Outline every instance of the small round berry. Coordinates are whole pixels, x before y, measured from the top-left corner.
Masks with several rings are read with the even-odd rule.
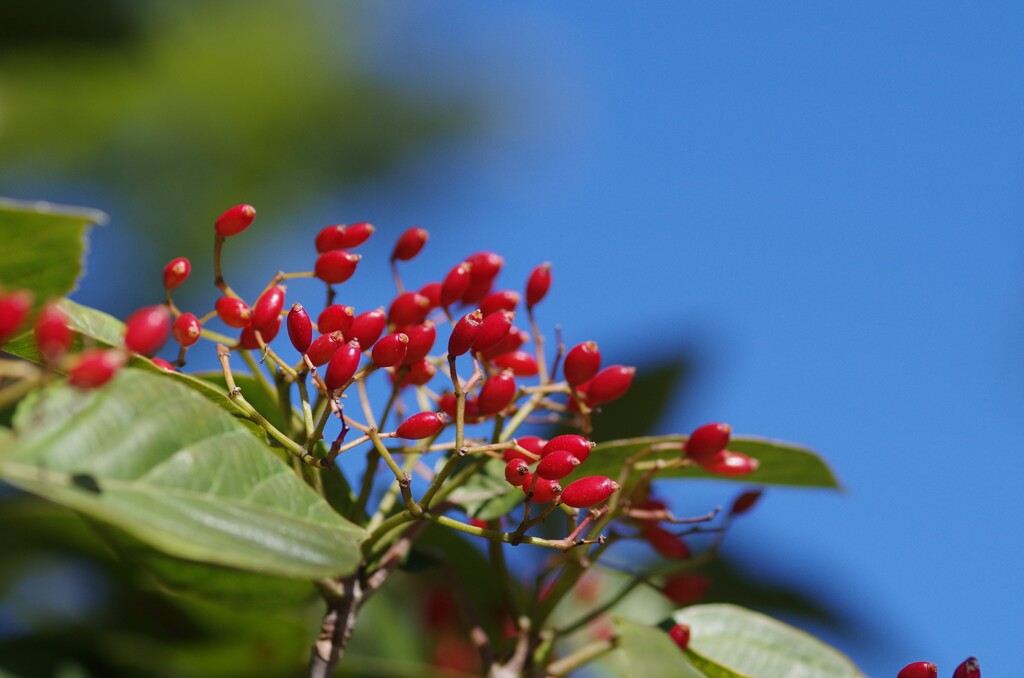
[[[586,382],[591,379],[599,372],[601,357],[597,344],[593,340],[576,345],[567,352],[563,365],[563,372],[568,385],[575,387]]]
[[[508,483],[513,486],[522,486],[529,474],[529,465],[524,459],[512,459],[507,464],[504,471],[505,478]]]
[[[312,323],[307,313],[301,304],[295,303],[292,307],[287,316],[287,327],[289,338],[293,346],[300,354],[306,352],[310,346],[312,341]]]
[[[185,312],[181,314],[174,322],[172,332],[174,338],[182,347],[189,347],[195,344],[201,336],[201,328],[198,319],[194,314]]]
[[[574,508],[588,508],[596,505],[606,500],[613,493],[619,489],[618,484],[609,478],[602,476],[588,476],[574,481],[564,488],[561,498],[563,503]]]
[[[282,319],[279,315],[270,325],[262,328],[257,328],[251,323],[244,328],[240,336],[239,343],[240,348],[248,350],[253,350],[262,349],[263,345],[269,344],[278,334],[282,323]],[[256,334],[259,331],[259,339]]]
[[[339,249],[348,249],[356,247],[366,242],[376,229],[367,222],[358,222],[347,226],[340,224],[328,226],[321,230],[316,237],[315,244],[318,253]]]
[[[495,366],[504,370],[511,370],[517,377],[530,377],[535,376],[539,373],[539,368],[537,360],[531,353],[524,351],[514,351],[497,356],[492,362]]]
[[[219,298],[215,304],[215,310],[218,317],[223,323],[233,328],[244,328],[250,323],[252,316],[252,312],[249,306],[242,300],[234,297],[224,296]]]
[[[558,451],[565,450],[569,452],[583,463],[588,459],[592,449],[596,446],[596,444],[582,436],[575,434],[564,434],[555,437],[548,441],[543,447],[540,452],[540,457],[545,457]]]
[[[387,318],[389,323],[396,326],[418,324],[423,322],[430,310],[430,300],[417,292],[405,292],[395,297],[389,308]]]
[[[429,238],[429,234],[425,229],[417,227],[412,227],[404,232],[398,239],[395,244],[391,257],[391,261],[406,261],[410,260],[419,254]]]
[[[645,539],[659,554],[667,558],[676,559],[690,558],[690,550],[681,537],[651,521],[645,521],[642,530]]]
[[[172,372],[176,371],[175,367],[169,362],[165,360],[158,357],[155,357],[150,359],[153,364],[162,369],[166,371]]]
[[[441,307],[447,307],[460,300],[467,290],[470,284],[470,272],[471,266],[467,263],[463,262],[452,268],[446,276],[442,284],[441,297]]]
[[[538,478],[534,482],[535,474],[528,474],[525,478],[524,483],[521,487],[524,492],[528,495],[528,500],[534,503],[547,503],[553,500],[563,492],[560,484],[554,480],[546,480]]]
[[[756,471],[759,466],[759,461],[744,454],[728,450],[724,450],[700,465],[708,472],[729,477],[741,477]]]
[[[354,341],[343,344],[334,351],[328,363],[323,379],[328,389],[333,390],[342,388],[354,375],[358,367],[362,352],[359,343]]]
[[[520,451],[513,449],[507,449],[503,451],[503,457],[506,462],[518,458],[531,463],[540,457],[540,453],[547,440],[537,436],[525,436],[517,439],[517,444],[533,456],[532,458],[524,455]]]
[[[442,305],[441,302],[442,282],[434,281],[425,284],[418,290],[419,294],[426,297],[429,301],[431,310],[438,308]]]
[[[401,377],[399,383],[400,386],[422,386],[429,382],[436,374],[437,368],[428,360],[425,359],[411,365],[403,366],[400,370]]]
[[[526,289],[526,305],[528,309],[531,309],[546,297],[552,281],[551,270],[551,264],[547,262],[536,267],[531,273],[528,279]]]
[[[356,222],[347,226],[344,230],[344,238],[341,245],[342,248],[353,248],[362,245],[372,236],[376,229],[370,222]]]
[[[953,678],[981,678],[980,664],[975,657],[969,657],[956,668],[953,675]]]
[[[171,313],[165,305],[157,305],[140,309],[131,315],[125,322],[125,330],[124,345],[129,350],[147,356],[155,355],[168,339],[171,331]]]
[[[502,355],[516,351],[531,339],[530,334],[514,326],[512,326],[506,336],[493,346],[480,352],[481,358],[486,361],[491,361]]]
[[[730,441],[731,433],[731,427],[724,423],[710,423],[699,427],[693,431],[683,445],[683,452],[689,457],[699,463],[709,460],[727,448]]]
[[[579,459],[566,450],[561,450],[542,458],[538,464],[536,470],[536,474],[541,478],[549,480],[560,480],[571,474],[581,463]]]
[[[405,333],[408,337],[408,349],[401,364],[410,365],[420,361],[426,357],[432,349],[436,339],[436,328],[432,321],[428,320],[423,323],[398,327],[395,331]]]
[[[902,668],[897,675],[897,678],[937,678],[938,673],[938,669],[936,665],[930,662],[921,661],[909,664]]]
[[[35,341],[40,353],[46,362],[51,363],[55,362],[65,355],[70,348],[75,335],[68,325],[67,315],[53,302],[45,305],[36,319],[34,329]]]
[[[667,579],[662,588],[663,593],[676,604],[683,606],[694,604],[705,597],[710,588],[711,582],[706,576],[693,572],[684,572],[672,576]]]
[[[345,332],[350,338],[359,342],[361,346],[371,346],[378,340],[383,333],[387,322],[383,307],[358,314],[352,321],[350,329]]]
[[[487,379],[481,389],[477,399],[480,412],[485,415],[496,414],[506,408],[514,399],[517,391],[517,387],[511,371],[504,371]]]
[[[348,336],[353,325],[355,313],[353,307],[339,304],[334,304],[325,308],[318,317],[317,322],[317,328],[320,333],[327,334],[332,332],[339,331]]]
[[[28,317],[32,304],[33,295],[26,290],[19,290],[6,294],[0,291],[0,346],[16,333]]]
[[[220,236],[227,237],[235,235],[245,230],[253,221],[256,215],[256,211],[251,205],[245,204],[239,204],[227,210],[216,219],[215,224],[215,229]]]
[[[520,299],[519,293],[511,290],[501,290],[488,294],[480,303],[480,309],[485,316],[501,310],[511,311],[515,311]]]
[[[397,437],[409,440],[419,440],[432,437],[439,433],[447,420],[447,416],[440,412],[420,412],[404,420],[397,428],[395,432]]]
[[[330,250],[319,255],[314,266],[314,275],[328,284],[340,284],[352,277],[361,258],[359,254],[353,254],[345,250]]]
[[[119,350],[94,348],[85,350],[76,356],[72,365],[68,371],[69,383],[76,388],[85,389],[96,388],[107,383],[124,364],[126,359],[125,354]]]
[[[496,345],[509,334],[514,316],[513,312],[501,311],[485,317],[477,334],[472,347],[474,351],[483,351]]]
[[[489,283],[494,280],[504,265],[504,259],[499,255],[495,253],[486,251],[482,251],[469,256],[466,260],[471,266],[470,274],[472,282],[484,282]]]
[[[684,652],[687,650],[691,634],[690,627],[684,624],[675,624],[669,631],[669,635],[673,642]]]
[[[635,368],[618,365],[613,365],[601,371],[586,383],[586,400],[589,405],[597,405],[613,401],[624,395],[630,387],[635,374]]]
[[[336,351],[341,347],[344,342],[344,335],[340,332],[336,331],[331,333],[322,335],[313,341],[307,350],[306,353],[310,361],[314,366],[318,367],[328,363]]]
[[[252,324],[256,329],[263,330],[278,320],[284,305],[285,295],[285,290],[283,286],[277,285],[263,292],[257,300],[252,309]]]
[[[764,492],[760,490],[745,492],[736,498],[731,507],[729,514],[731,516],[736,516],[741,515],[751,510]]]
[[[376,366],[381,368],[394,366],[402,362],[408,350],[409,338],[406,334],[398,332],[384,336],[374,344],[371,355],[373,362]]]
[[[459,356],[463,355],[470,350],[474,342],[482,324],[483,316],[479,310],[476,310],[464,316],[456,323],[449,338],[448,347],[448,352],[449,356]]]
[[[169,290],[175,289],[181,285],[189,277],[191,270],[191,265],[189,259],[182,257],[178,257],[167,263],[163,271],[163,283],[165,288]]]

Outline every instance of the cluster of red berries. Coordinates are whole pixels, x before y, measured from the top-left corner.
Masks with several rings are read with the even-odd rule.
[[[618,484],[605,476],[587,476],[574,481],[563,489],[559,482],[571,474],[588,459],[596,444],[580,435],[566,434],[547,440],[532,435],[518,439],[518,447],[506,450],[503,455],[506,462],[505,479],[510,485],[521,488],[531,502],[547,503],[559,496],[562,503],[575,508],[590,508],[604,501],[619,488]]]
[[[897,678],[937,678],[938,674],[938,669],[936,665],[930,662],[921,661],[911,663],[906,666],[897,674]],[[975,657],[970,657],[965,660],[954,670],[953,678],[981,678],[980,664]]]

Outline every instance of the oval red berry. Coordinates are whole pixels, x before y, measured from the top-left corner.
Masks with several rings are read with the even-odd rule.
[[[250,323],[252,315],[250,307],[242,300],[234,297],[224,296],[219,298],[215,304],[215,310],[218,317],[223,323],[233,328],[244,328]]]
[[[589,405],[597,405],[613,401],[624,395],[630,387],[635,374],[635,368],[618,365],[614,365],[602,370],[586,383],[586,399]]]
[[[460,356],[469,351],[474,342],[482,324],[483,317],[480,311],[476,310],[471,313],[464,316],[456,323],[449,338],[448,347],[448,352],[449,356]]]
[[[575,481],[564,488],[561,497],[563,503],[574,508],[588,508],[596,505],[604,501],[619,489],[619,485],[609,478],[602,476],[588,476]]]
[[[430,300],[417,292],[404,292],[393,299],[388,311],[387,318],[388,322],[395,326],[419,324],[423,322],[430,310]]]
[[[684,624],[675,624],[669,631],[669,635],[673,642],[683,651],[687,650],[691,634],[690,627]]]
[[[897,675],[897,678],[937,678],[938,672],[937,666],[931,662],[922,661],[909,664],[902,668]]]
[[[174,321],[172,333],[175,340],[183,347],[189,347],[195,344],[201,336],[201,328],[197,317],[191,313],[183,313]]]
[[[567,352],[563,365],[563,373],[568,384],[573,387],[578,386],[593,378],[599,372],[601,357],[597,344],[593,340],[576,345]]]
[[[531,273],[528,279],[526,287],[526,305],[529,310],[541,301],[547,294],[552,281],[551,268],[551,264],[547,262],[536,267]]]
[[[312,341],[312,323],[307,313],[301,304],[296,303],[292,306],[287,318],[287,326],[289,338],[294,348],[300,353],[305,353],[308,349]]]
[[[220,215],[215,222],[215,228],[218,234],[225,237],[233,236],[245,230],[253,221],[256,215],[256,211],[251,205],[245,204],[241,204],[230,208]]]
[[[175,289],[185,282],[191,271],[191,265],[189,259],[182,257],[178,257],[167,263],[163,271],[163,283],[165,288],[169,290]]]
[[[591,451],[596,444],[582,436],[575,434],[563,434],[549,440],[543,447],[540,453],[541,457],[545,457],[557,451],[566,450],[583,462],[588,459]]]
[[[536,470],[536,474],[541,478],[549,480],[560,480],[571,474],[581,463],[579,459],[566,450],[561,450],[542,458],[538,464]]]
[[[477,398],[478,407],[481,414],[488,415],[495,414],[506,408],[513,400],[517,392],[517,388],[512,372],[503,372],[489,378],[484,384]]]
[[[73,340],[74,334],[68,325],[68,319],[66,315],[56,304],[51,302],[44,306],[36,320],[34,328],[35,341],[40,353],[47,362],[54,362],[61,358],[70,348]]]
[[[111,379],[125,362],[125,355],[119,351],[108,349],[87,349],[76,356],[73,364],[68,372],[69,382],[72,386],[82,389],[96,388],[105,384]]]
[[[399,332],[387,335],[383,337],[374,344],[371,354],[373,362],[377,367],[390,367],[399,364],[405,357],[408,349],[409,339],[407,335]]]
[[[171,313],[165,305],[157,305],[140,309],[131,315],[125,322],[125,332],[124,345],[129,350],[149,357],[156,354],[170,336],[171,328]]]
[[[724,423],[710,423],[699,427],[693,431],[683,445],[683,450],[685,454],[699,463],[707,461],[727,448],[731,434],[731,427]]]
[[[344,338],[341,332],[333,332],[329,334],[322,335],[313,341],[306,352],[309,359],[313,365],[318,367],[328,363],[336,350],[344,343]]]
[[[373,309],[355,316],[351,324],[350,330],[345,332],[346,336],[359,342],[361,346],[372,346],[383,333],[386,326],[386,317],[383,308]]]
[[[325,308],[318,317],[317,322],[317,329],[322,334],[328,334],[332,332],[339,331],[348,336],[354,322],[354,311],[353,307],[339,304],[334,304]]]
[[[269,344],[275,338],[279,331],[282,324],[282,319],[279,315],[271,324],[265,327],[258,329],[251,323],[244,328],[240,336],[239,343],[240,348],[250,350],[262,349],[263,345]],[[256,334],[259,331],[259,339]]]
[[[330,250],[319,255],[314,266],[314,272],[315,276],[328,284],[340,284],[352,277],[360,260],[360,255],[353,254],[345,250]]]
[[[408,261],[415,257],[423,248],[429,238],[429,234],[425,229],[417,227],[412,227],[403,233],[396,242],[391,256],[391,260]]]
[[[694,604],[704,598],[710,589],[711,582],[706,576],[692,572],[684,572],[672,576],[667,579],[662,589],[663,593],[671,600],[678,605],[683,606]]]
[[[397,437],[410,440],[418,440],[432,437],[441,431],[447,419],[445,413],[431,412],[421,412],[408,418],[399,425],[395,432]]]
[[[354,375],[358,367],[361,356],[361,348],[357,342],[350,342],[344,344],[335,350],[328,363],[323,379],[328,389],[333,390],[342,388]]]

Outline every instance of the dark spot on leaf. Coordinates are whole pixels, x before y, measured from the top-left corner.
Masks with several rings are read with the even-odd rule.
[[[94,477],[88,474],[76,474],[71,477],[72,484],[80,489],[97,494],[100,494],[102,490]]]

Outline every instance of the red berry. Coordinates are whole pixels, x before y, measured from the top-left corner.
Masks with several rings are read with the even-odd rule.
[[[251,323],[244,328],[240,336],[239,343],[239,347],[243,349],[252,350],[261,349],[260,339],[264,344],[268,344],[275,338],[279,331],[282,324],[282,320],[279,315],[275,321],[268,326],[258,329],[259,333],[259,340],[256,336],[257,328]]]
[[[372,349],[372,359],[374,364],[378,367],[390,367],[398,364],[402,361],[406,354],[408,349],[409,339],[407,335],[403,333],[393,333],[385,336],[376,342]]]
[[[423,322],[430,310],[430,300],[417,292],[405,292],[395,297],[389,307],[387,319],[390,324],[397,326],[418,324]]]
[[[506,336],[493,346],[485,350],[480,352],[481,358],[488,361],[493,360],[499,356],[516,351],[522,346],[530,340],[530,334],[514,326],[512,326]]]
[[[500,310],[515,311],[520,299],[519,293],[511,290],[501,290],[487,295],[480,303],[480,309],[485,316],[489,315]]]
[[[339,249],[347,249],[356,247],[364,243],[374,232],[375,228],[367,222],[358,222],[347,226],[340,224],[328,226],[320,231],[315,240],[315,245],[318,253]]]
[[[215,311],[220,320],[230,327],[237,328],[241,328],[245,327],[250,323],[252,315],[250,307],[242,300],[234,297],[224,296],[219,298],[215,304]]]
[[[354,322],[354,307],[335,304],[327,307],[318,315],[317,326],[318,331],[322,334],[327,334],[332,332],[339,331],[348,336]]]
[[[601,356],[597,345],[593,340],[576,345],[567,352],[563,365],[563,372],[568,385],[575,387],[588,381],[596,375],[600,367]]]
[[[314,272],[315,276],[328,284],[339,284],[345,282],[353,275],[360,260],[361,256],[357,254],[353,254],[345,250],[330,250],[319,255],[314,266]]]
[[[579,435],[573,434],[564,434],[555,437],[548,441],[542,448],[540,453],[541,457],[545,457],[555,452],[562,450],[566,450],[583,462],[588,459],[591,451],[597,444]]]
[[[85,350],[76,356],[73,364],[68,371],[69,382],[72,386],[83,389],[96,388],[108,382],[125,362],[125,355],[121,352],[116,350],[95,348]]]
[[[504,264],[504,259],[498,254],[492,252],[482,251],[469,256],[466,260],[471,266],[471,278],[472,282],[483,282],[490,283],[497,276]]]
[[[956,668],[953,675],[953,678],[981,678],[980,664],[975,657],[969,657]]]
[[[588,508],[596,505],[606,500],[611,494],[619,489],[618,484],[609,478],[602,476],[589,476],[574,481],[564,488],[561,497],[563,503],[574,508]]]
[[[436,374],[437,368],[428,360],[425,359],[411,365],[401,368],[402,376],[399,383],[402,386],[422,386],[429,382]]]
[[[550,263],[545,263],[536,267],[531,273],[528,279],[526,289],[526,305],[529,310],[541,301],[547,294],[551,284],[552,280]]]
[[[364,243],[372,236],[376,229],[370,222],[356,222],[349,225],[345,228],[342,248],[354,248]]]
[[[344,342],[344,338],[342,333],[338,331],[322,335],[312,342],[306,352],[309,359],[313,365],[318,367],[328,363],[336,350],[341,347]]]
[[[163,284],[166,289],[171,290],[180,286],[189,277],[191,270],[191,265],[189,259],[182,257],[178,257],[167,263],[163,271]]]
[[[579,459],[566,450],[561,450],[542,458],[538,464],[536,470],[536,474],[541,478],[549,480],[560,480],[571,474],[581,463]]]
[[[386,326],[386,317],[383,308],[378,308],[358,315],[353,319],[350,330],[346,332],[347,336],[359,342],[361,346],[372,346],[383,333]]]
[[[673,642],[683,651],[687,650],[691,634],[690,627],[684,624],[675,624],[669,631],[669,635]]]
[[[176,370],[174,366],[169,362],[163,359],[156,357],[150,359],[153,364],[157,366],[166,371],[175,372]]]
[[[452,268],[446,276],[442,284],[441,297],[441,306],[447,307],[460,300],[467,290],[470,284],[470,265],[464,262]]]
[[[287,321],[287,326],[289,338],[294,348],[300,353],[305,353],[308,349],[312,341],[312,323],[307,313],[301,304],[295,303],[292,307],[288,314]]]
[[[412,227],[404,232],[398,239],[395,244],[391,257],[392,261],[398,260],[407,261],[417,256],[424,246],[428,239],[429,235],[425,229],[417,227]]]
[[[457,397],[453,394],[449,392],[441,396],[438,403],[440,409],[453,419],[457,419]],[[468,422],[480,420],[478,408],[475,399],[467,398],[465,403],[464,414],[465,420]],[[510,460],[506,457],[506,461]]]
[[[522,490],[528,495],[528,499],[534,503],[548,503],[564,492],[563,491],[560,484],[554,480],[546,480],[538,478],[534,483],[534,474],[528,474],[525,478]]]
[[[511,371],[505,371],[488,378],[481,389],[477,399],[480,412],[485,415],[495,414],[505,409],[513,400],[518,390]]]
[[[55,362],[65,354],[70,349],[74,335],[68,324],[68,319],[65,314],[55,303],[51,302],[44,306],[36,320],[34,330],[35,341],[40,353],[47,362]]]
[[[410,440],[418,440],[431,437],[440,432],[447,420],[447,416],[443,413],[433,412],[421,412],[408,418],[398,426],[395,433],[397,437]]]
[[[251,205],[245,204],[239,204],[227,210],[216,219],[215,224],[215,228],[218,234],[225,237],[233,236],[245,230],[253,221],[256,215],[255,209]]]
[[[706,462],[727,448],[731,434],[731,428],[728,424],[720,423],[712,423],[701,426],[693,431],[683,445],[683,450],[686,455],[699,463]]]
[[[602,370],[586,383],[586,400],[589,405],[597,405],[613,401],[619,398],[627,392],[635,375],[635,368],[615,365]]]
[[[471,348],[482,325],[483,318],[480,311],[477,310],[462,317],[454,326],[448,342],[448,352],[449,356],[459,356],[465,354]]]
[[[748,512],[757,502],[763,493],[760,489],[755,491],[749,491],[742,494],[733,502],[730,512],[730,516],[737,516]]]
[[[921,661],[909,664],[899,671],[896,678],[937,678],[938,673],[938,669],[936,665],[930,662]]]
[[[514,316],[513,312],[501,311],[485,317],[477,334],[472,347],[474,351],[483,351],[496,345],[509,334]]]
[[[201,328],[197,317],[191,313],[182,313],[174,322],[172,331],[174,339],[183,347],[189,347],[195,344],[201,336]]]
[[[255,329],[263,330],[278,320],[284,304],[285,294],[285,288],[279,285],[271,288],[262,293],[252,308],[252,323]]]
[[[684,559],[690,557],[690,550],[681,537],[651,521],[645,521],[642,528],[644,537],[658,553],[667,558],[678,559]]]
[[[408,349],[405,357],[401,363],[405,365],[411,365],[425,358],[432,349],[437,336],[435,326],[432,321],[428,320],[417,325],[410,325],[399,327],[396,331],[405,333],[408,337]]]
[[[349,342],[337,348],[334,352],[329,361],[323,378],[325,384],[329,390],[335,390],[343,387],[354,375],[358,367],[361,356],[361,348],[358,342]]]
[[[747,475],[757,470],[759,464],[758,460],[743,454],[727,450],[723,450],[716,456],[700,465],[709,472],[729,477],[738,477]]]
[[[167,340],[171,330],[171,313],[165,305],[157,305],[140,309],[131,315],[125,322],[126,330],[124,340],[124,344],[127,349],[146,356],[151,356],[157,353]]]
[[[32,294],[25,290],[19,290],[6,294],[0,291],[0,346],[14,335],[27,318],[32,304]]]
[[[471,306],[476,305],[491,292],[493,285],[493,280],[477,280],[471,279],[470,285],[461,300],[464,305]]]
[[[522,486],[529,474],[529,466],[527,462],[522,459],[512,459],[507,464],[504,472],[506,481],[511,485],[516,486]]]
[[[663,586],[662,591],[669,599],[681,606],[691,605],[704,598],[710,588],[711,581],[703,575],[693,572],[684,572],[669,577]]]
[[[511,370],[516,376],[523,377],[530,377],[535,376],[539,373],[539,368],[537,360],[532,354],[524,351],[516,351],[504,354],[497,357],[492,361],[495,366],[504,370]]]
[[[525,436],[517,439],[518,445],[530,453],[534,455],[534,458],[524,457],[522,453],[515,450],[506,450],[502,453],[506,461],[516,458],[522,458],[531,463],[541,456],[541,450],[548,441],[538,436]]]
[[[441,306],[441,294],[443,282],[435,281],[424,284],[418,292],[429,300],[431,310]]]

